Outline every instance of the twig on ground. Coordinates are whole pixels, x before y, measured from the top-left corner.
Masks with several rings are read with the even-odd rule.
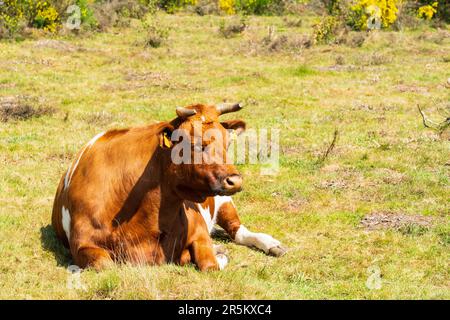
[[[318,163],[318,164],[322,164],[327,158],[333,150],[336,144],[339,133],[338,129],[335,129],[333,136],[333,138],[330,144],[327,149],[321,157],[319,158]]]

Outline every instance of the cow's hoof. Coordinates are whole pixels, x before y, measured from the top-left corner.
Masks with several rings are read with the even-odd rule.
[[[228,257],[224,254],[217,254],[216,257],[219,267],[220,270],[223,270],[228,263]]]
[[[268,254],[275,257],[280,257],[286,254],[287,253],[287,249],[284,247],[280,245],[273,247],[269,249],[269,253]]]

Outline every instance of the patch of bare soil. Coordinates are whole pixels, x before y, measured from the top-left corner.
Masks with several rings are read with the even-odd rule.
[[[281,149],[283,154],[286,155],[299,155],[305,151],[304,147],[300,145],[295,145],[293,146],[282,146]]]
[[[406,92],[423,93],[423,94],[428,93],[428,89],[424,87],[418,87],[420,86],[402,84],[398,84],[396,87],[397,90],[403,93]]]
[[[5,122],[12,120],[26,120],[35,117],[39,117],[45,115],[49,115],[55,113],[56,109],[49,107],[33,107],[31,99],[24,97],[10,96],[12,97],[6,97],[0,98],[0,121]]]
[[[307,204],[308,200],[300,197],[295,197],[297,198],[290,199],[285,203],[284,208],[286,210],[289,212],[297,212],[299,211],[301,207],[305,206]]]
[[[417,215],[408,215],[399,213],[389,212],[376,212],[365,216],[361,221],[361,225],[367,229],[370,230],[388,229],[401,230],[416,228],[427,229],[432,226],[433,222],[433,218],[425,216]]]
[[[323,189],[328,189],[337,190],[346,189],[349,187],[347,182],[343,180],[339,179],[334,179],[336,180],[330,180],[322,181],[314,186],[318,187],[316,188]]]
[[[68,43],[60,40],[47,39],[43,39],[35,42],[34,46],[40,48],[49,48],[61,51],[70,52],[82,51],[83,49]]]
[[[125,72],[124,79],[127,81],[149,81],[157,83],[160,83],[168,79],[168,76],[165,74],[157,72],[140,72],[130,71],[126,73]]]
[[[380,168],[376,170],[376,172],[380,177],[383,182],[387,184],[396,185],[404,182],[407,180],[407,176],[395,170],[390,169],[386,168]]]
[[[351,71],[355,71],[360,70],[363,68],[351,64],[347,65],[336,63],[336,64],[329,66],[321,66],[315,67],[316,70],[321,71],[338,71],[336,72],[345,71],[343,72]]]
[[[67,152],[59,153],[50,153],[46,155],[45,159],[48,161],[54,161],[62,164],[65,163],[70,162],[75,157],[75,153],[70,152],[66,151]]]
[[[101,125],[103,126],[111,123],[114,119],[114,115],[108,112],[104,111],[100,111],[100,112],[91,113],[85,116],[84,119],[88,124],[95,125]]]
[[[316,188],[324,190],[331,190],[335,191],[340,190],[360,190],[364,188],[368,187],[372,185],[372,183],[364,178],[363,174],[354,169],[347,167],[341,167],[337,165],[328,165],[321,168],[320,172],[326,175],[325,176],[324,179],[314,185]],[[327,174],[331,174],[334,176],[326,178]]]

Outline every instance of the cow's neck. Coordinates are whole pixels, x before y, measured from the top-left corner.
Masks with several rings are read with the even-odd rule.
[[[170,183],[171,178],[168,173],[171,162],[170,151],[167,150],[157,149],[156,153],[161,165],[158,186],[155,190],[152,190],[150,195],[154,204],[157,204],[159,227],[161,231],[168,232],[172,229],[177,217],[179,217],[183,201],[179,196],[174,193]]]
[[[165,228],[172,225],[182,206],[183,200],[173,193],[170,186],[170,176],[168,172],[171,162],[170,155],[170,151],[159,148],[155,140],[150,146],[151,150],[143,150],[140,157],[139,153],[134,154],[135,160],[145,164],[145,168],[137,174],[134,178],[130,177],[129,181],[133,181],[132,186],[123,186],[127,190],[127,194],[122,206],[114,218],[115,224],[125,226],[123,225],[133,221],[133,217],[137,218],[137,221],[149,220],[149,223],[154,224],[155,220],[159,220],[159,225]],[[153,139],[150,136],[148,140]]]

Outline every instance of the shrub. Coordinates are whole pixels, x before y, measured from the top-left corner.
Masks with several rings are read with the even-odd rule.
[[[214,14],[219,14],[221,11],[220,7],[219,9],[220,1],[219,3],[215,0],[198,0],[196,4],[193,8],[194,12],[201,16],[205,15]]]
[[[158,6],[162,8],[168,12],[169,13],[174,13],[187,6],[194,6],[197,4],[198,0],[159,0],[158,2]]]
[[[0,28],[4,30],[0,32],[3,37],[11,37],[22,31],[25,26],[39,28],[49,32],[56,32],[60,23],[60,17],[58,11],[53,5],[52,1],[34,0],[3,0],[3,4],[0,8]]]
[[[23,5],[20,0],[3,0],[3,4],[0,8],[0,38],[7,38],[11,37],[20,31],[23,27],[24,16]]]
[[[416,5],[417,9],[417,16],[420,18],[424,18],[429,19],[436,18],[446,22],[450,22],[450,2],[445,0],[417,0],[413,2],[418,4]]]
[[[35,106],[36,102],[33,98],[25,96],[12,96],[0,98],[0,122],[7,122],[11,120],[26,120],[35,117],[41,117],[41,116],[54,114],[57,111],[51,107]]]
[[[112,27],[123,25],[127,25],[127,21],[131,18],[142,19],[148,11],[154,11],[155,2],[151,0],[101,0],[93,5],[94,16],[98,30],[106,30]]]
[[[159,26],[156,22],[152,21],[152,22],[143,21],[142,24],[143,27],[146,32],[146,37],[144,41],[144,46],[146,47],[157,48],[161,46],[168,38],[169,33],[169,29],[164,27]]]
[[[219,32],[222,36],[226,38],[230,38],[236,35],[241,33],[245,30],[247,26],[245,17],[241,17],[238,21],[235,20],[227,24],[224,19],[220,22],[219,31]]]
[[[29,2],[30,6],[35,5],[27,12],[31,13],[31,24],[33,27],[40,28],[53,33],[56,32],[59,25],[59,15],[56,9],[52,5],[45,1],[38,1],[34,3]]]
[[[281,0],[236,0],[236,10],[245,14],[254,14],[258,15],[267,14],[279,14],[283,13],[286,3],[285,1]]]
[[[399,3],[398,8],[397,18],[395,22],[392,26],[395,30],[399,31],[405,28],[410,28],[414,29],[418,27],[420,20],[417,16],[416,12],[417,8],[415,3],[411,1],[404,1]]]
[[[397,4],[400,0],[360,0],[354,5],[350,6],[346,24],[350,25],[354,30],[359,30],[386,28],[392,25],[396,21],[398,9]]]
[[[430,5],[426,5],[419,7],[418,12],[417,14],[418,18],[426,19],[427,20],[431,20],[436,13],[437,11],[438,2],[436,0],[434,3]]]
[[[235,8],[236,4],[235,0],[218,0],[219,7],[221,11],[227,14],[235,14],[236,12]]]
[[[94,2],[93,1],[85,0],[76,0],[75,4],[79,6],[80,10],[80,22],[85,26],[89,28],[92,28],[97,27],[98,23],[95,17],[93,8],[90,6],[90,2]]]
[[[313,37],[315,42],[320,44],[333,42],[335,40],[340,27],[340,23],[337,17],[328,15],[322,18],[319,22],[314,25]]]

